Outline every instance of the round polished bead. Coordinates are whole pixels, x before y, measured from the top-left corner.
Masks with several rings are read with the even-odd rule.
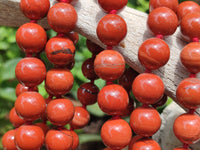
[[[69,39],[73,41],[74,45],[76,45],[78,43],[79,39],[79,34],[76,32],[72,31],[70,32],[66,35]]]
[[[148,107],[148,108],[143,107],[139,107],[134,110],[133,111],[130,117],[130,125],[134,132],[139,135],[146,137],[152,136],[154,134],[158,131],[161,125],[161,119],[159,114],[156,109]]]
[[[72,130],[71,132],[73,137],[73,144],[71,148],[72,150],[76,150],[79,144],[79,138],[76,132]]]
[[[98,45],[94,43],[88,39],[87,38],[86,43],[87,47],[92,54],[96,55],[105,49],[102,48]]]
[[[23,13],[27,18],[35,20],[38,20],[45,17],[47,15],[50,5],[50,1],[48,0],[21,0],[20,3],[20,8]]]
[[[158,69],[163,66],[168,62],[170,55],[170,51],[169,47],[165,41],[157,38],[151,38],[142,43],[143,44],[139,47],[138,56],[139,60],[142,65],[149,70],[153,70]]]
[[[70,71],[66,69],[52,69],[48,71],[46,77],[45,83],[45,87],[48,93],[56,96],[63,95],[69,92],[73,86],[74,80],[72,73]]]
[[[28,58],[22,58],[24,59],[20,60],[16,66],[15,70],[15,74],[18,81],[22,84],[29,87],[34,87],[42,83],[46,76],[46,68],[43,62],[40,60],[36,58],[30,57],[26,57]]]
[[[142,103],[148,104],[152,104],[160,100],[164,93],[164,86],[163,82],[160,77],[154,74],[148,73],[144,73],[139,75],[138,75],[133,82],[132,87],[132,91],[137,100],[141,102]]]
[[[47,41],[47,36],[45,31],[40,25],[33,23],[26,23],[19,27],[19,28],[16,33],[16,41],[21,50],[25,52],[26,53],[32,54],[33,53],[37,53],[41,51],[44,48]]]
[[[17,114],[14,106],[10,111],[9,115],[9,119],[13,126],[17,128],[18,127],[25,123],[25,120],[21,119]]]
[[[200,80],[196,78],[189,78],[182,80],[180,84],[178,86],[176,91],[176,95],[178,102],[184,106],[185,107],[191,109],[195,109],[199,107],[200,105],[200,101],[199,97],[200,93]]]
[[[47,43],[45,49],[46,55],[49,61],[54,64],[59,66],[63,66],[68,64],[73,61],[75,52],[75,47],[72,41],[69,39],[68,38],[54,37],[55,38],[51,38]]]
[[[174,150],[192,150],[189,148],[177,147],[177,148],[172,149]]]
[[[117,45],[123,40],[127,33],[127,27],[126,23],[123,18],[115,14],[110,14],[106,15],[99,21],[96,32],[97,32],[97,35],[100,41],[106,45],[113,46]]]
[[[125,69],[125,61],[123,57],[119,52],[112,50],[104,50],[96,56],[94,63],[94,69],[97,75],[101,78],[108,81],[109,80],[114,80],[119,78],[123,73]]]
[[[194,74],[200,72],[200,43],[198,42],[194,42],[187,44],[183,49],[181,52],[180,56],[182,64],[187,68],[189,72]]]
[[[77,20],[77,15],[76,11],[73,6],[67,3],[58,3],[54,5],[50,9],[47,16],[48,20],[48,22],[51,28],[55,31],[59,33],[67,33],[71,31],[75,28]]]
[[[117,119],[115,120],[109,120],[104,123],[101,129],[101,137],[105,145],[111,148],[112,149],[121,149],[127,146],[131,140],[132,136],[132,132],[130,127],[128,123],[125,121],[121,119]]]
[[[110,115],[120,115],[122,111],[126,109],[128,105],[129,101],[129,99],[128,95],[126,91],[122,86],[116,84],[112,84],[110,85],[104,86],[100,91],[98,95],[98,104],[101,110],[106,113]]]
[[[164,36],[171,35],[175,32],[178,26],[178,20],[177,16],[174,11],[173,12],[170,8],[164,7],[160,7],[155,9],[149,14],[147,22],[149,29],[155,34],[153,35],[158,35],[160,34]]]
[[[200,139],[200,117],[196,115],[192,114],[181,114],[174,122],[174,124],[173,129],[174,133],[179,140],[183,143],[188,144],[192,144],[196,142],[196,141]]]
[[[82,84],[78,89],[77,94],[78,99],[82,104],[86,106],[87,105],[91,105],[97,102],[97,95],[99,91],[99,88],[93,83],[86,83]]]
[[[40,149],[42,146],[44,142],[44,135],[43,131],[40,127],[33,125],[22,125],[24,126],[20,126],[16,131],[15,136],[15,143],[19,149],[28,150],[28,149],[30,150],[32,149],[36,150],[40,150]]]
[[[18,83],[15,90],[16,96],[18,97],[21,93],[29,91],[29,87],[25,86],[20,83]],[[38,88],[36,87],[35,86],[32,90],[36,92],[38,92]]]
[[[132,150],[133,144],[139,140],[143,138],[142,136],[138,135],[134,136],[133,136],[131,140],[131,141],[128,146],[128,150]]]
[[[14,141],[14,138],[16,130],[11,130],[7,132],[3,135],[2,142],[2,143],[4,150],[17,150],[17,148]]]

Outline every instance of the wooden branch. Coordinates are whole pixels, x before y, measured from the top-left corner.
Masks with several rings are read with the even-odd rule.
[[[137,56],[137,52],[139,47],[143,42],[145,40],[152,37],[147,28],[146,22],[147,18],[147,14],[130,8],[126,7],[119,15],[123,17],[127,23],[128,29],[128,33],[125,39],[121,42],[119,46],[113,48],[120,52],[124,57],[127,63],[134,69],[140,73],[144,72],[144,68],[142,66],[139,62]],[[171,36],[164,39],[168,44],[171,50],[171,54],[169,62],[162,68],[158,70],[153,72],[158,75],[163,79],[166,89],[165,93],[169,96],[176,101],[175,93],[177,86],[180,82],[180,81],[189,76],[188,71],[184,69],[179,60],[179,54],[182,48],[187,44],[181,40],[180,32],[178,28],[176,32],[173,36]],[[75,30],[76,31],[94,42],[105,48],[105,46],[97,39],[96,32],[96,28],[98,23],[101,18],[105,15],[99,7],[96,0],[78,0],[73,4],[78,14],[78,21]],[[0,0],[0,25],[8,26],[17,27],[29,21],[29,20],[24,17],[19,8],[19,4],[20,0]],[[45,28],[49,28],[46,18],[38,22]],[[51,6],[57,1],[55,0],[51,0]]]

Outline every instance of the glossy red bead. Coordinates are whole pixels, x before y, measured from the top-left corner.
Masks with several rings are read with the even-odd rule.
[[[113,46],[118,45],[125,37],[127,33],[127,27],[126,23],[123,18],[115,14],[110,14],[106,15],[99,21],[96,32],[97,32],[97,35],[100,41],[106,45]]]
[[[78,43],[79,39],[79,34],[76,32],[72,31],[70,32],[66,35],[69,39],[73,41],[74,45],[76,45]]]
[[[102,9],[108,13],[113,10],[116,10],[117,11],[125,7],[128,1],[129,0],[98,0],[98,2]]]
[[[133,136],[131,140],[131,141],[128,146],[128,150],[132,150],[133,144],[139,140],[143,138],[142,136],[138,135],[134,136]]]
[[[87,126],[88,122],[89,124],[90,119],[90,115],[88,111],[82,107],[75,107],[75,111],[74,116],[71,122],[70,121],[70,126],[74,129],[80,129],[86,126]]]
[[[186,15],[190,13],[195,13],[196,12],[200,13],[200,8],[199,4],[198,4],[193,1],[185,1],[181,3],[180,3],[178,7],[177,14],[180,20]]]
[[[63,95],[69,92],[73,86],[74,80],[72,73],[70,71],[66,69],[52,69],[48,71],[46,77],[45,83],[45,87],[48,93],[56,96]]]
[[[49,128],[47,124],[43,123],[36,123],[35,125],[39,127],[43,130],[44,135],[46,135],[46,134],[50,128]]]
[[[20,126],[16,131],[15,136],[15,143],[19,149],[28,150],[28,149],[31,150],[40,150],[40,149],[42,146],[44,142],[44,134],[41,128],[37,126],[33,125],[22,125],[24,126]]]
[[[44,48],[47,41],[47,36],[45,30],[39,25],[35,23],[26,23],[19,27],[19,28],[16,33],[16,41],[18,45],[21,49],[23,51],[26,53],[30,53],[30,54],[34,53],[38,53],[39,52]]]
[[[26,57],[28,58],[22,58],[24,59],[20,60],[16,66],[15,70],[15,74],[18,81],[22,84],[29,87],[34,87],[42,83],[46,76],[46,68],[43,62],[40,60],[36,58],[30,57]]]
[[[91,105],[97,102],[97,95],[99,91],[99,88],[93,83],[86,83],[82,84],[78,89],[77,94],[78,99],[82,104],[86,106],[87,105]]]
[[[129,102],[129,98],[127,93],[125,89],[121,86],[116,84],[112,84],[110,85],[104,86],[100,91],[98,95],[98,104],[101,110],[106,113],[110,115],[120,115],[121,113],[121,111],[125,110],[127,107]]]
[[[105,80],[114,80],[119,78],[123,73],[125,69],[125,61],[123,57],[119,52],[112,50],[104,50],[96,56],[94,63],[94,69],[97,75],[101,78]]]
[[[184,106],[185,107],[191,109],[195,109],[199,107],[200,105],[200,101],[199,97],[200,93],[200,80],[196,78],[189,78],[182,80],[180,84],[178,86],[176,91],[176,95],[178,102]]]
[[[25,123],[25,120],[21,119],[17,114],[14,106],[10,111],[9,115],[9,119],[13,126],[17,128],[18,127]]]
[[[147,22],[147,24],[149,28],[154,34],[154,35],[158,35],[160,34],[164,36],[171,35],[175,32],[178,26],[178,20],[177,16],[174,11],[173,12],[170,8],[164,7],[160,7],[155,9],[149,14]]]
[[[148,107],[148,108],[143,107],[139,107],[134,110],[133,111],[130,117],[130,125],[134,132],[139,135],[146,137],[152,136],[154,134],[158,131],[161,125],[161,119],[159,114],[156,109]]]
[[[74,106],[72,102],[70,100],[66,99],[56,99],[51,101],[50,101],[47,106],[47,109],[46,110],[48,119],[52,124],[60,126],[63,126],[70,122],[73,118],[75,110],[74,111]]]
[[[200,117],[194,114],[183,114],[176,118],[176,121],[175,119],[174,124],[173,129],[174,133],[179,140],[183,143],[188,144],[192,144],[196,142],[200,139]]]
[[[92,54],[96,55],[105,49],[103,49],[103,48],[89,40],[88,38],[86,41],[86,43],[87,47]]]
[[[9,130],[11,131],[7,131],[3,136],[2,139],[2,143],[4,150],[17,150],[17,148],[14,141],[14,138],[16,130]]]
[[[150,73],[144,73],[139,75],[138,75],[133,82],[132,87],[132,91],[137,100],[141,102],[142,103],[148,104],[152,104],[160,100],[164,93],[164,86],[163,82],[160,77],[154,74]]]
[[[177,148],[172,149],[174,150],[192,150],[189,148],[177,147]]]
[[[18,97],[21,93],[29,91],[29,87],[25,86],[20,83],[18,83],[15,90],[16,96]],[[38,92],[38,88],[36,87],[35,86],[32,90],[36,92]]]
[[[79,138],[76,132],[75,131],[71,131],[73,138],[73,143],[71,148],[72,150],[76,150],[78,148],[79,142]]]
[[[128,123],[125,121],[121,119],[118,119],[114,120],[109,120],[104,123],[101,129],[101,137],[105,145],[113,149],[121,149],[127,146],[131,140],[132,136],[132,132],[130,127]]]
[[[47,16],[48,20],[48,22],[51,28],[55,31],[61,33],[67,33],[71,31],[75,28],[77,20],[77,15],[76,11],[73,6],[67,3],[58,3],[54,5],[50,9]]]
[[[37,20],[43,18],[47,15],[50,5],[50,1],[48,0],[21,0],[20,3],[20,8],[23,13],[26,17],[30,19]]]
[[[46,55],[49,61],[54,64],[59,66],[63,66],[68,64],[72,62],[74,58],[75,52],[75,47],[73,43],[70,39],[66,38],[58,37],[53,37],[55,38],[51,38],[47,43],[45,49]]]
[[[167,63],[170,57],[170,51],[169,47],[165,41],[157,38],[151,38],[142,43],[143,44],[139,47],[138,54],[138,58],[140,62],[143,66],[149,70],[153,70],[158,69],[163,66]]]
[[[18,97],[15,102],[15,109],[18,115],[22,118],[29,121],[33,121],[39,118],[45,112],[46,104],[44,99],[39,93],[35,92],[25,92],[18,96]]]
[[[196,38],[200,39],[200,13],[190,13],[186,15],[182,18],[180,25],[181,31],[184,39],[188,41],[192,41],[193,38]]]

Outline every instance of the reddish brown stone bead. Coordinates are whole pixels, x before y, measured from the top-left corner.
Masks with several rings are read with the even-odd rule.
[[[14,106],[10,111],[9,115],[9,119],[13,126],[17,128],[18,127],[25,123],[25,120],[21,119],[17,114]]]
[[[45,49],[46,55],[49,61],[54,64],[59,66],[63,66],[68,64],[72,62],[74,58],[75,51],[75,47],[72,41],[69,39],[68,38],[54,37],[55,38],[51,38],[47,43]]]
[[[121,86],[116,84],[112,84],[110,85],[104,86],[100,91],[98,95],[98,104],[102,111],[110,115],[120,115],[121,113],[121,111],[125,110],[127,107],[129,102],[129,98],[127,93],[125,89]]]
[[[195,109],[199,107],[200,105],[200,101],[199,97],[200,93],[200,80],[196,78],[188,78],[181,81],[181,82],[178,86],[176,92],[176,96],[179,103],[180,101],[180,105],[181,104],[185,107],[191,109]]]
[[[109,12],[113,10],[117,11],[125,7],[128,1],[129,0],[98,0],[98,2],[102,9],[109,13]]]
[[[198,42],[192,42],[185,46],[181,52],[180,56],[182,64],[187,68],[189,72],[194,74],[200,72],[200,43]]]
[[[7,132],[3,135],[2,142],[2,143],[4,150],[17,150],[17,148],[14,141],[14,138],[16,130],[11,130]]]
[[[19,83],[18,83],[15,90],[16,96],[18,97],[21,93],[29,91],[29,87],[23,85]],[[34,91],[38,92],[38,88],[36,87],[34,87],[33,90]]]
[[[22,84],[29,87],[34,87],[42,83],[46,76],[46,68],[43,62],[40,60],[36,58],[28,57],[29,58],[24,58],[18,62],[17,66],[16,64],[15,74],[18,81]]]
[[[196,142],[196,141],[200,139],[200,117],[196,115],[192,114],[181,114],[174,122],[174,124],[173,129],[174,133],[179,140],[183,143],[188,144],[192,144]]]
[[[97,102],[97,95],[99,91],[99,88],[93,83],[85,83],[81,85],[78,90],[77,93],[78,100],[84,105],[86,106],[87,105],[91,105]]]
[[[153,35],[158,35],[160,34],[164,36],[171,35],[175,32],[178,26],[178,19],[175,13],[175,12],[170,9],[166,7],[160,7],[155,9],[149,14],[147,22],[149,29],[155,34]]]
[[[132,112],[134,108],[134,101],[129,95],[129,102],[127,108],[124,110],[122,110],[120,115],[121,117],[125,117],[130,116],[130,115]]]
[[[74,150],[76,150],[79,144],[79,138],[76,132],[75,131],[71,131],[73,138],[73,144],[71,149]]]
[[[79,39],[79,34],[76,32],[72,31],[70,32],[66,35],[69,39],[73,41],[74,45],[76,45],[78,43]]]
[[[184,39],[188,41],[192,41],[193,38],[197,38],[200,39],[200,13],[190,13],[186,15],[182,18],[180,25],[182,34]]]
[[[138,135],[134,136],[133,136],[131,140],[131,141],[128,146],[128,150],[132,150],[133,144],[139,140],[143,138],[142,136]]]
[[[192,150],[189,148],[177,147],[177,148],[172,149],[174,150]]]
[[[176,14],[178,7],[179,3],[178,0],[150,0],[149,3],[149,10],[150,12],[159,7],[166,7],[172,9]]]
[[[101,129],[101,136],[104,143],[104,144],[112,149],[121,149],[127,146],[131,140],[132,134],[131,128],[130,128],[129,124],[125,121],[121,119],[118,119],[114,120],[109,120],[103,124],[102,128]]]
[[[55,31],[59,33],[67,33],[71,31],[75,28],[77,20],[77,15],[76,11],[73,6],[67,3],[58,3],[51,7],[48,13],[47,19],[48,17],[48,22],[51,28]]]
[[[43,18],[47,15],[50,5],[50,4],[49,0],[21,0],[20,2],[20,6],[21,10],[26,17],[30,19],[37,20]]]
[[[113,46],[117,45],[123,40],[127,33],[127,27],[126,23],[123,18],[115,14],[110,14],[106,15],[99,21],[96,32],[97,32],[97,35],[100,41],[106,45]]]
[[[157,102],[151,105],[154,107],[155,108],[162,106],[167,102],[168,98],[166,94],[164,94],[162,98]]]
[[[141,102],[142,103],[148,104],[152,104],[160,100],[164,93],[164,86],[163,82],[160,77],[154,74],[148,73],[144,73],[139,75],[135,78],[135,79],[132,85],[132,91],[137,100]]]
[[[82,71],[84,76],[89,79],[91,80],[95,80],[99,78],[96,74],[94,70],[94,59],[96,58],[90,58],[86,60],[85,60],[82,66]]]
[[[97,75],[101,78],[105,80],[114,80],[119,78],[123,73],[125,69],[125,61],[123,57],[119,52],[112,50],[104,50],[96,56],[94,63],[94,68]]]
[[[178,7],[177,14],[180,20],[186,15],[189,13],[193,13],[197,12],[200,13],[200,6],[196,3],[192,1],[185,1],[181,3],[180,3]]]
[[[45,87],[48,93],[52,95],[58,96],[63,95],[69,92],[73,86],[74,79],[72,74],[69,70],[65,69],[52,69],[48,71],[46,77],[45,83]]]
[[[146,137],[152,136],[154,134],[158,131],[161,125],[161,119],[159,114],[156,109],[148,107],[148,108],[141,107],[134,109],[130,117],[130,125],[134,132],[139,135]]]
[[[153,70],[158,69],[163,66],[168,62],[170,55],[170,51],[169,47],[165,41],[157,38],[153,38],[146,40],[140,47],[138,53],[138,57],[140,62],[143,66],[149,70]]]
[[[96,55],[105,49],[102,48],[98,45],[94,43],[88,39],[87,38],[86,43],[87,47],[92,54]]]
[[[37,53],[41,51],[44,47],[47,41],[47,36],[45,31],[40,25],[33,23],[26,23],[19,28],[16,33],[16,41],[18,45],[21,49],[23,51],[26,53],[31,53],[29,54],[36,53]]]

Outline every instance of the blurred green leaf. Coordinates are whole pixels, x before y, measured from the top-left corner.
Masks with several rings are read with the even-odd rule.
[[[3,99],[14,102],[16,100],[15,89],[14,87],[10,87],[6,88],[0,88],[0,99]]]
[[[82,144],[87,142],[96,141],[101,141],[101,136],[98,134],[79,134],[79,143]]]
[[[88,112],[96,116],[101,117],[105,115],[105,113],[101,111],[101,110],[98,105],[98,103],[95,103],[95,104],[87,106],[87,110],[90,111]]]

